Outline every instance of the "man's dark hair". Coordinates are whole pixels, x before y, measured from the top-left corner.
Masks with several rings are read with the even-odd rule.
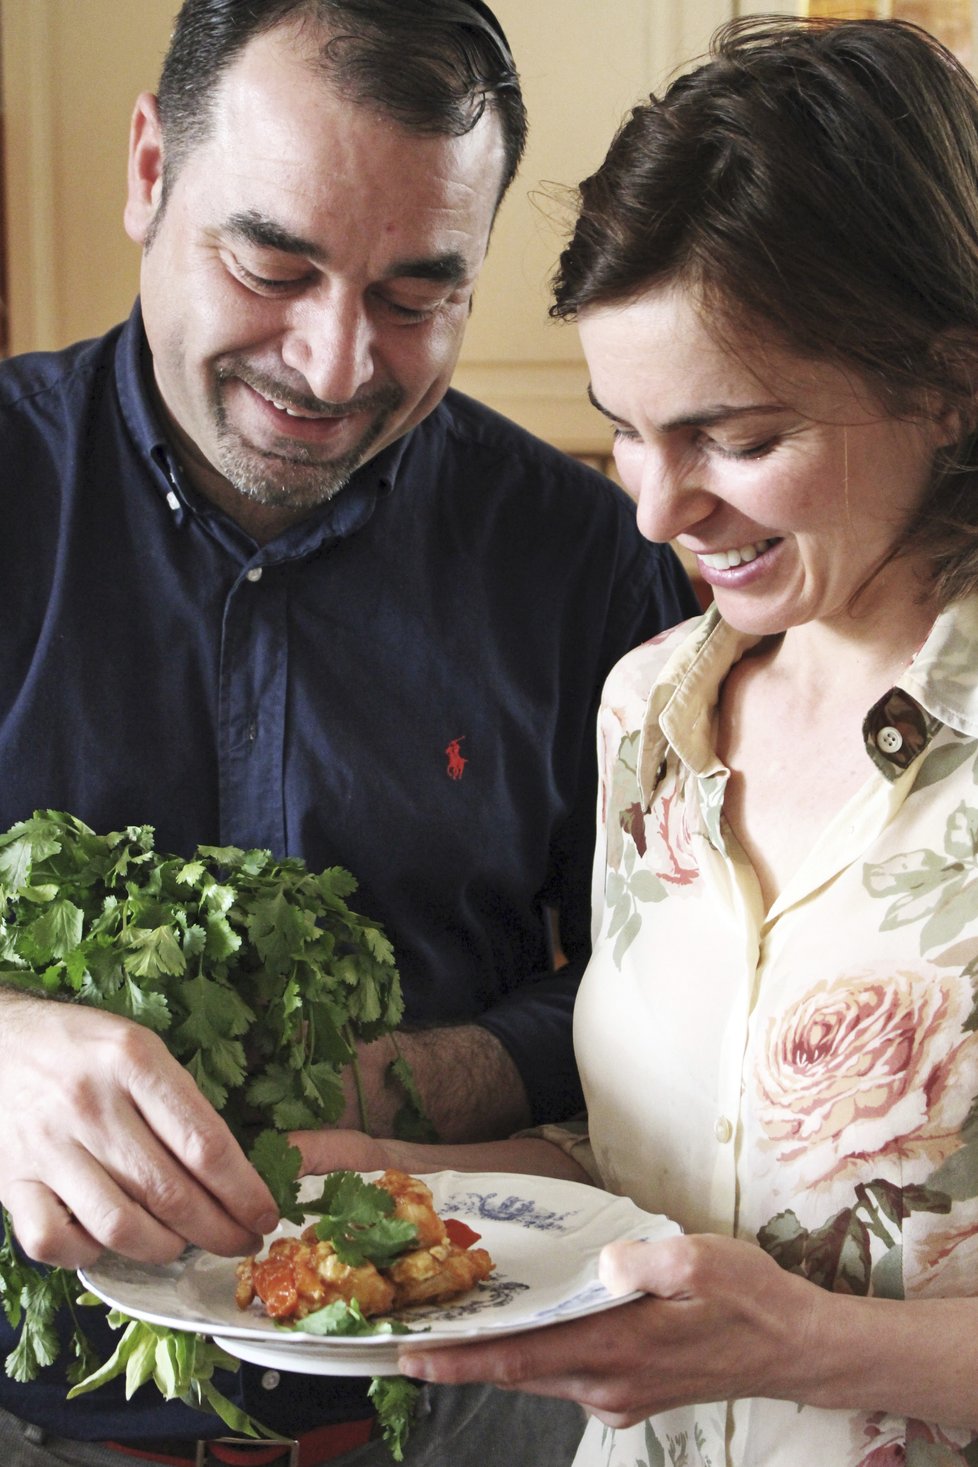
[[[224,74],[253,38],[288,22],[306,24],[323,37],[318,56],[325,78],[345,98],[380,110],[407,129],[421,134],[462,136],[474,128],[488,107],[500,118],[506,159],[498,197],[504,194],[516,172],[525,146],[527,122],[517,73],[501,27],[482,0],[185,0],[178,14],[160,78],[158,98],[164,146],[163,204],[186,157],[208,134],[216,91]]]
[[[938,593],[945,601],[978,587],[978,89],[963,65],[932,36],[907,22],[797,20],[754,15],[728,24],[716,34],[708,61],[631,111],[598,171],[580,186],[580,214],[556,275],[554,316],[568,320],[591,308],[627,303],[659,285],[678,284],[695,292],[711,327],[726,344],[742,340],[745,329],[804,357],[830,361],[862,378],[884,410],[896,416],[931,412],[935,403],[956,410],[961,438],[939,457],[934,481],[914,524],[905,528],[903,550],[924,550],[930,557]]]

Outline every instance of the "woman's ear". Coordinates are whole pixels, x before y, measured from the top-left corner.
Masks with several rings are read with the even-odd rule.
[[[942,380],[951,384],[946,393],[935,393],[931,405],[931,416],[937,432],[936,446],[940,449],[952,448],[975,434],[978,429],[978,334],[968,328],[951,328],[940,333],[931,349],[935,380]]]
[[[124,222],[127,233],[136,244],[145,245],[159,210],[162,196],[163,156],[162,134],[156,97],[147,92],[140,94],[136,102],[130,128],[127,182],[127,199],[124,212]]]

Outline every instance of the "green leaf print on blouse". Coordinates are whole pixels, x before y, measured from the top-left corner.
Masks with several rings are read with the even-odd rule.
[[[802,1226],[794,1212],[785,1210],[759,1231],[758,1240],[764,1250],[789,1272],[795,1273],[832,1292],[895,1298],[903,1297],[901,1255],[902,1222],[912,1212],[949,1213],[951,1198],[926,1187],[899,1187],[878,1178],[872,1182],[855,1186],[855,1205],[841,1210],[819,1228],[810,1230]],[[880,1241],[886,1250],[873,1266],[872,1237]]]
[[[719,1461],[707,1450],[706,1437],[699,1425],[694,1423],[692,1444],[688,1431],[681,1431],[674,1436],[667,1434],[664,1447],[650,1419],[635,1427],[616,1431],[607,1427],[603,1430],[600,1446],[605,1464],[621,1464],[627,1461],[628,1453],[642,1451],[643,1455],[633,1455],[632,1460],[633,1467],[720,1467]]]
[[[621,739],[609,793],[605,895],[609,916],[606,937],[615,939],[613,961],[619,968],[625,953],[640,931],[643,918],[641,909],[645,904],[663,901],[668,887],[688,886],[699,878],[699,869],[692,852],[683,793],[679,784],[679,771],[662,765],[663,776],[650,807],[645,808],[636,774],[639,733],[635,731]]]
[[[667,890],[654,873],[643,868],[636,869],[637,857],[635,844],[626,846],[621,872],[609,871],[606,880],[606,897],[610,918],[606,934],[609,939],[614,938],[613,962],[620,968],[623,956],[640,931],[643,919],[640,908],[645,903],[663,901]]]
[[[934,948],[952,943],[974,919],[978,903],[978,809],[962,802],[948,818],[944,839],[944,853],[923,849],[897,855],[882,863],[864,865],[863,882],[871,896],[882,899],[892,898],[880,927],[881,932],[916,923],[922,923],[918,946],[922,955]]]

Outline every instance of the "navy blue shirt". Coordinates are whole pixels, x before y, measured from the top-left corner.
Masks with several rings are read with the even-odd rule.
[[[101,832],[143,822],[155,826],[158,849],[187,855],[198,843],[232,844],[349,868],[360,883],[352,903],[382,923],[396,950],[409,1022],[477,1021],[498,1037],[522,1073],[536,1120],[564,1118],[580,1103],[570,1035],[573,998],[587,952],[595,793],[594,716],[603,676],[625,650],[698,610],[675,556],[640,539],[629,502],[615,486],[455,391],[424,422],[363,467],[331,502],[262,547],[192,489],[167,443],[147,389],[148,357],[137,306],[129,322],[98,341],[0,364],[0,438],[5,507],[0,563],[5,609],[0,636],[0,830],[40,807],[69,810]],[[145,1389],[120,1412],[121,1392],[105,1388],[65,1405],[63,1376],[55,1369],[44,1383],[18,1387],[0,1370],[0,1405],[67,1436],[122,1439],[214,1429],[216,1424]],[[258,1417],[292,1434],[349,1413],[349,1385],[290,1376],[274,1394],[255,1387],[261,1372],[248,1367],[224,1385]],[[544,907],[557,908],[568,965],[553,973]]]

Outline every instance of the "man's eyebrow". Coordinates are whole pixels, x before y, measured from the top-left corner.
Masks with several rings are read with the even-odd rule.
[[[722,403],[657,425],[659,431],[666,432],[685,427],[708,427],[723,422],[735,421],[741,418],[777,414],[784,411],[784,404],[778,402],[759,403],[736,406]],[[588,398],[594,407],[612,422],[617,423],[623,421],[600,403],[589,383],[587,391]]]
[[[327,254],[320,245],[290,231],[276,221],[256,211],[241,211],[230,216],[224,223],[224,232],[254,246],[305,258],[319,264],[327,262]],[[452,285],[460,284],[469,274],[469,264],[459,251],[448,251],[437,255],[395,260],[384,273],[387,279],[419,279]]]
[[[470,269],[468,262],[460,252],[448,251],[438,255],[395,261],[386,272],[387,278],[412,278],[453,285],[461,284],[468,276]]]
[[[231,215],[224,223],[222,231],[259,248],[266,248],[293,255],[300,255],[318,262],[324,260],[325,256],[320,246],[288,230],[274,220],[255,211],[243,211]]]

